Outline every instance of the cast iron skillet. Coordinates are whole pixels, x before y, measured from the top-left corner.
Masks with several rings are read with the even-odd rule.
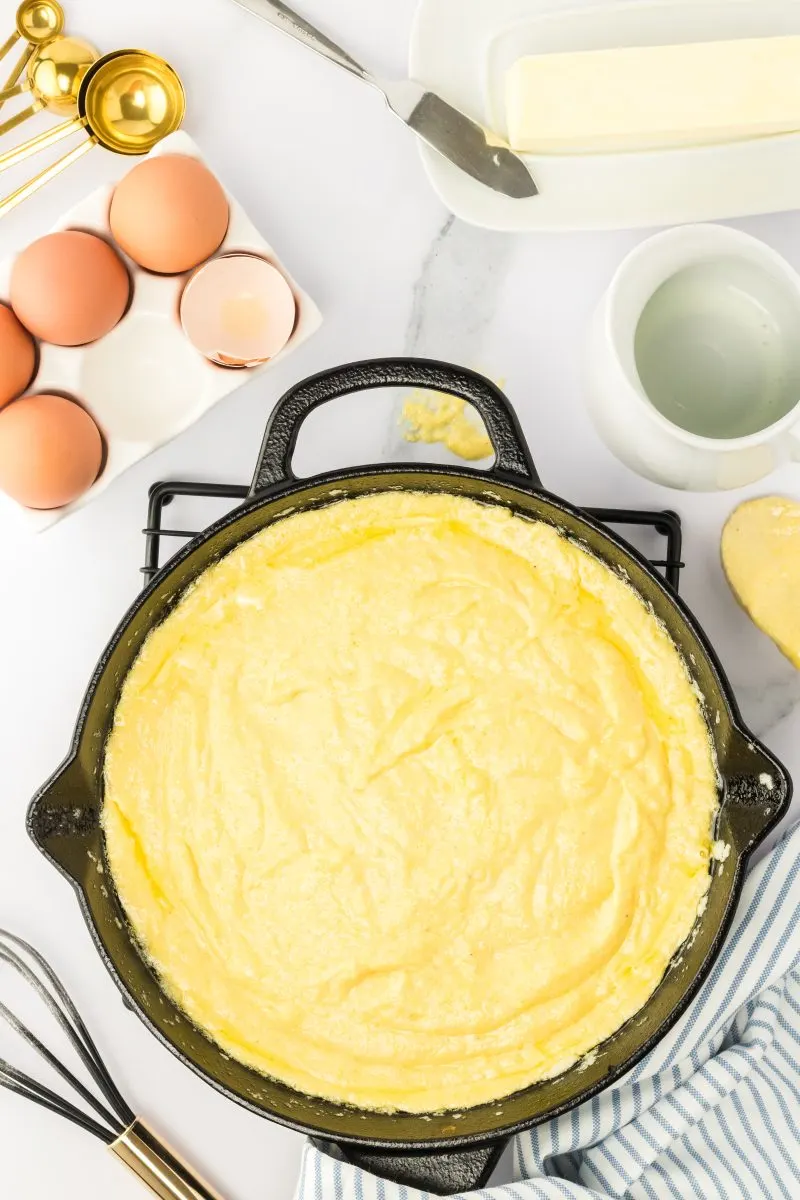
[[[249,1109],[321,1140],[329,1150],[387,1177],[442,1193],[469,1190],[486,1180],[508,1136],[570,1110],[625,1074],[675,1023],[711,969],[733,916],[748,857],[788,810],[792,784],[785,770],[744,728],[728,682],[700,627],[654,569],[622,540],[571,505],[543,490],[513,410],[499,389],[473,373],[437,362],[399,359],[359,363],[323,373],[295,387],[279,402],[268,424],[248,502],[188,545],[156,578],[124,618],[97,667],[81,710],[69,758],[32,802],[28,818],[29,834],[47,857],[75,886],[82,910],[100,954],[125,997],[160,1040],[217,1089]],[[641,1012],[601,1046],[595,1060],[499,1102],[431,1117],[365,1112],[306,1096],[229,1059],[173,1006],[137,946],[107,871],[99,819],[103,798],[103,750],[123,681],[149,631],[167,616],[190,583],[243,540],[290,513],[320,507],[345,498],[398,489],[455,494],[498,505],[558,527],[628,579],[664,623],[684,657],[704,699],[721,775],[721,805],[717,835],[732,847],[727,863],[714,865],[707,906],[693,938],[675,958],[659,988]],[[303,419],[319,405],[358,390],[389,386],[427,387],[462,397],[477,407],[495,444],[496,464],[488,473],[457,467],[393,465],[335,472],[300,482],[291,471],[292,455]]]

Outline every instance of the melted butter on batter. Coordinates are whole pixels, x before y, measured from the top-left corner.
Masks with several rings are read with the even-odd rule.
[[[202,576],[167,620],[152,633],[126,680],[107,751],[104,823],[110,865],[127,914],[172,997],[233,1057],[307,1092],[370,1108],[434,1111],[493,1100],[565,1069],[611,1034],[646,1002],[690,931],[707,890],[717,787],[708,731],[684,665],[668,636],[628,586],[601,563],[548,527],[463,498],[391,492],[289,517],[249,540]]]
[[[492,457],[494,453],[492,445],[479,418],[463,399],[441,393],[426,393],[418,392],[412,394],[404,405],[401,418],[405,425],[404,440],[414,443],[442,444],[453,454],[467,461],[475,461]]]

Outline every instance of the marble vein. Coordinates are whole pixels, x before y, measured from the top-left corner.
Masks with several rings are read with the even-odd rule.
[[[514,241],[509,235],[472,227],[449,215],[431,243],[424,257],[419,275],[413,287],[411,308],[404,341],[404,354],[441,359],[481,370],[484,351],[512,259]],[[396,460],[436,460],[449,457],[425,447],[413,446],[405,441],[399,424],[404,397],[398,395],[385,449],[387,457]]]

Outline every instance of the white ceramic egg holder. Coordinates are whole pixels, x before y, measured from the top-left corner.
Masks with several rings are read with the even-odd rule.
[[[251,251],[267,259],[280,270],[292,288],[297,304],[297,319],[292,336],[280,354],[263,365],[247,369],[221,368],[203,357],[184,336],[179,319],[180,298],[190,273],[170,277],[148,274],[122,254],[132,280],[133,294],[130,308],[118,326],[102,340],[84,347],[66,348],[40,343],[39,371],[25,394],[54,391],[67,394],[83,405],[96,421],[105,439],[106,457],[103,472],[89,491],[72,504],[56,510],[38,511],[23,508],[0,492],[2,511],[11,511],[33,531],[42,531],[93,500],[128,468],[191,426],[222,398],[264,372],[307,339],[321,325],[321,314],[309,296],[296,284],[267,241],[260,235],[236,200],[227,193],[231,216],[226,237],[215,257],[234,251]],[[109,238],[108,213],[115,184],[100,188],[66,213],[53,228],[58,230],[76,228]],[[164,140],[151,154],[179,153],[203,159],[189,135],[179,132]],[[13,258],[0,262],[0,299],[7,303]]]

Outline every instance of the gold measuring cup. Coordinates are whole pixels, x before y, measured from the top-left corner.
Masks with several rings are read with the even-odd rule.
[[[14,86],[21,76],[37,48],[44,46],[63,32],[65,20],[64,10],[56,0],[23,0],[17,11],[14,31],[0,49],[0,59],[4,58],[20,40],[26,41],[28,45],[4,85],[6,90]]]
[[[12,130],[41,110],[46,109],[65,115],[76,114],[80,88],[87,71],[99,59],[99,53],[89,42],[70,36],[59,36],[37,49],[28,62],[26,80],[0,92],[0,106],[9,99],[30,92],[35,96],[32,104],[0,125],[0,136]]]
[[[129,49],[113,52],[97,60],[84,77],[78,94],[78,115],[0,156],[0,171],[8,169],[82,129],[88,130],[89,137],[56,162],[0,202],[0,218],[97,145],[118,154],[141,155],[148,153],[157,143],[180,127],[185,113],[185,93],[179,76],[167,62],[150,52]]]

